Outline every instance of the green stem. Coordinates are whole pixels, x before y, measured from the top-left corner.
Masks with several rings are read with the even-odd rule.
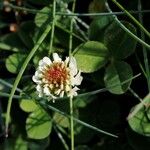
[[[70,96],[70,119],[71,133],[71,150],[74,150],[74,127],[73,112],[73,98],[74,97]],[[71,55],[72,51],[73,37],[72,35],[73,31],[73,27],[74,19],[72,16],[70,24],[70,29],[69,44],[69,57],[71,57],[72,53]],[[76,0],[74,0],[73,2],[72,9],[73,14],[75,10]]]
[[[0,93],[0,97],[7,97],[7,98],[11,95],[9,93],[1,92]],[[21,96],[17,95],[13,95],[13,98],[18,99],[23,98]]]
[[[69,39],[69,56],[71,56],[72,48],[72,42],[73,44],[72,40],[73,36],[72,37],[73,29],[74,18],[72,16],[70,24],[70,34],[71,32]],[[76,11],[75,10],[75,8],[76,0],[74,0],[73,3],[72,8],[72,12]]]
[[[149,106],[150,92],[142,101],[142,102],[137,105],[136,106],[133,111],[129,114],[127,118],[128,120],[132,118],[139,112],[142,107],[148,108]]]
[[[67,33],[72,34],[72,36],[76,37],[78,39],[83,42],[85,42],[85,40],[79,36],[74,33],[71,33],[70,30],[64,28],[60,25],[58,24],[54,25],[59,28],[60,29],[61,29]]]
[[[150,73],[148,60],[146,48],[143,46],[143,50],[144,62],[146,72],[146,76],[148,88],[148,89],[150,93]],[[138,10],[141,11],[142,9],[142,7],[141,0],[138,0]],[[140,12],[139,14],[139,19],[141,24],[143,24],[143,16]],[[144,42],[145,40],[145,36],[142,30],[141,31],[141,38]]]
[[[103,88],[93,91],[80,94],[76,95],[78,96],[74,96],[75,98],[86,97],[84,96],[89,96],[104,92],[108,91],[108,88],[112,88],[113,86],[113,88],[119,86],[120,88],[120,85],[123,85],[135,79],[141,75],[141,73],[140,73],[136,75],[118,84],[114,84],[106,88]],[[57,98],[54,100],[59,100],[60,101],[61,100],[68,99],[68,97],[65,97],[61,98]]]
[[[118,138],[118,136],[105,131],[98,128],[87,123],[83,121],[73,117],[73,120],[78,123],[86,127],[98,132],[112,137]],[[71,116],[67,114],[67,113],[60,110],[54,107],[49,104],[45,103],[44,101],[40,101],[39,103],[44,106],[47,106],[45,107],[55,112],[57,112],[63,115],[64,116],[69,117],[67,118],[71,118]]]
[[[139,66],[144,76],[147,78],[147,76],[144,68],[143,67],[143,66],[137,54],[135,53],[136,58]]]
[[[74,123],[73,110],[73,99],[74,98],[70,97],[70,119],[71,133],[71,150],[74,150]]]
[[[115,15],[113,15],[114,19],[124,31],[128,33],[130,36],[141,44],[146,47],[150,50],[150,45],[145,42],[139,38],[134,34],[127,28],[121,23]],[[110,8],[109,7],[108,3],[106,1],[106,6],[109,12],[112,12]]]
[[[97,16],[103,16],[118,15],[123,15],[126,13],[124,12],[115,12],[111,13],[107,12],[93,13],[72,13],[60,12],[56,12],[56,15],[69,16],[77,16],[82,17]],[[147,13],[149,13],[150,11],[150,10],[144,10],[138,11],[134,11],[130,10],[132,11],[128,11],[132,14]]]
[[[13,86],[13,85],[6,81],[2,79],[0,79],[0,83],[10,88],[14,87]],[[16,88],[16,91],[21,92],[22,92],[24,91],[18,88]]]
[[[99,16],[114,15],[123,15],[126,13],[124,12],[115,12],[111,13],[107,12],[93,13],[74,13],[60,12],[56,12],[56,15],[65,16],[75,16],[84,17],[95,16]],[[39,10],[32,8],[33,9],[24,7],[17,6],[13,4],[9,4],[11,3],[8,4],[4,6],[8,6],[16,10],[23,10],[33,14],[40,13],[44,14],[48,14],[47,12],[43,11],[43,12]],[[146,13],[150,13],[150,10],[133,11],[132,11],[132,10],[127,12],[131,13],[129,14],[133,14]],[[4,4],[0,3],[0,6]]]
[[[51,25],[48,25],[44,32],[39,39],[36,44],[31,51],[25,60],[20,70],[20,71],[17,76],[12,89],[9,97],[8,102],[6,116],[5,128],[6,138],[8,135],[8,129],[10,116],[10,112],[12,104],[12,100],[15,92],[19,83],[24,72],[29,62],[35,53],[38,49],[40,45],[43,41],[49,32],[51,28]]]
[[[65,140],[62,135],[57,128],[56,124],[55,126],[54,124],[54,128],[57,134],[63,145],[66,150],[69,150],[69,148]]]
[[[56,0],[53,0],[53,7],[52,20],[53,18],[52,23],[51,35],[50,40],[50,46],[48,54],[49,57],[52,51],[53,44],[54,38],[55,24],[55,20],[56,6]]]
[[[124,81],[119,84],[112,85],[108,87],[106,88],[102,88],[98,90],[93,91],[81,94],[79,94],[76,96],[75,97],[77,98],[82,97],[89,96],[104,92],[108,91],[108,89],[107,88],[115,87],[126,84],[126,83],[135,79],[141,75],[142,74],[138,74],[134,76],[133,77],[128,79]],[[23,93],[26,95],[22,97],[21,96],[19,97],[17,94],[16,97],[13,98],[20,98],[20,99],[23,98],[28,99],[26,98],[31,99],[37,99],[37,97],[32,97],[27,94]],[[0,96],[9,97],[10,94],[8,93],[3,93],[5,94],[1,94]],[[60,100],[58,101],[68,99],[68,97],[64,97],[62,98],[58,98],[55,100]],[[43,97],[42,100],[44,99]],[[39,98],[38,100],[40,100]],[[45,100],[47,100],[46,98]]]
[[[122,5],[115,0],[112,0],[112,2],[114,2],[121,10],[125,12],[128,17],[140,28],[150,39],[150,34],[139,21],[132,16]]]
[[[138,99],[141,103],[143,102],[141,98],[139,96],[133,89],[129,88],[129,90],[134,97]]]

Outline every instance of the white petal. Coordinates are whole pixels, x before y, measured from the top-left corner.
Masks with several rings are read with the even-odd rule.
[[[70,57],[69,67],[72,75],[73,75],[73,76],[77,74],[77,68],[76,59],[74,57]]]
[[[51,95],[50,91],[48,87],[44,87],[43,91],[45,95],[50,96],[51,96]]]
[[[43,91],[41,86],[39,85],[37,85],[36,88],[37,92],[38,90],[38,95],[39,97],[43,97]]]
[[[44,57],[43,60],[44,63],[48,65],[50,65],[52,63],[50,59],[48,57]]]
[[[75,88],[71,89],[68,95],[70,97],[77,96],[77,91],[80,89],[77,87],[73,87]]]
[[[38,70],[38,71],[35,72],[35,76],[38,78],[42,78],[43,76],[42,72]]]
[[[69,57],[66,57],[65,64],[68,65],[69,61]]]
[[[39,97],[43,97],[43,93],[39,93],[38,97],[39,95]]]
[[[77,96],[78,95],[76,91],[75,90],[72,94],[73,96]]]
[[[45,70],[43,66],[39,66],[38,69],[40,72],[44,72]]]
[[[60,94],[61,90],[62,89],[57,89],[59,90],[55,91],[55,94],[58,95]]]
[[[32,79],[35,83],[40,84],[42,83],[41,80],[38,80],[40,79],[35,76],[33,76]]]
[[[39,61],[39,66],[43,66],[43,59]]]
[[[35,74],[35,76],[39,76],[38,75],[40,72],[41,71],[36,71]]]
[[[53,87],[53,84],[51,84],[49,85],[50,89],[53,89],[54,85]]]
[[[79,71],[77,75],[73,78],[72,79],[71,81],[73,86],[76,85],[80,85],[83,79],[82,75],[81,77],[81,72]]]
[[[42,92],[42,88],[39,84],[36,86],[36,90],[41,93]]]
[[[61,62],[62,61],[60,57],[59,57],[57,53],[53,53],[53,58],[55,62]]]
[[[60,97],[63,97],[64,96],[64,92],[63,90],[60,94]]]
[[[74,92],[79,91],[77,90],[81,90],[79,88],[75,86],[72,90]]]
[[[44,57],[43,59],[39,61],[39,65],[38,70],[42,72],[43,72],[44,69],[47,69],[47,65],[50,65],[51,63],[51,61],[48,57]]]
[[[67,92],[70,91],[70,86],[68,85],[66,85],[65,89]]]
[[[53,100],[57,98],[56,96],[52,95],[51,96]]]
[[[49,81],[45,78],[42,78],[42,82],[45,84],[49,83],[47,82]]]
[[[62,90],[64,89],[64,85],[62,83],[60,86],[61,91]]]

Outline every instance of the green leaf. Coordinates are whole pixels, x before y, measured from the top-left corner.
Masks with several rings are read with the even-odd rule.
[[[26,129],[28,137],[34,139],[43,139],[47,137],[51,133],[52,125],[51,119],[49,115],[43,110],[42,109],[38,109],[36,110],[29,115],[26,121]]]
[[[104,37],[104,42],[108,48],[114,58],[119,59],[123,59],[129,56],[134,52],[136,45],[137,41],[134,39],[126,32],[120,27],[120,25],[115,22],[113,22],[106,30]],[[122,22],[122,24],[123,24],[134,34],[136,34],[136,30],[134,26],[131,24],[127,22]]]
[[[16,141],[14,150],[15,149],[16,150],[27,150],[28,149],[27,146],[27,142],[22,139],[20,135]]]
[[[144,107],[144,105],[133,117],[128,120],[129,126],[130,124],[131,129],[140,134],[146,136],[150,136],[150,122],[148,117],[147,114],[150,114],[150,110],[148,107],[147,111]],[[134,107],[131,111],[132,114],[132,110],[133,112],[135,108],[139,106],[138,105]]]
[[[51,22],[52,18],[52,9],[49,7],[45,7],[39,11],[35,17],[35,22],[36,26],[40,27],[44,25],[44,23],[45,25],[48,20],[49,18],[49,24]]]
[[[121,94],[125,93],[128,89],[131,83],[131,81],[129,81],[126,83],[122,84],[123,82],[132,78],[133,76],[132,67],[131,69],[130,65],[125,62],[121,61],[117,61],[115,62],[114,62],[107,67],[106,70],[104,77],[104,80],[106,88],[112,93],[117,94]]]
[[[35,19],[34,21],[37,27],[39,27],[43,26],[47,23],[51,23],[52,19],[52,7],[45,7],[42,9],[36,14]],[[61,16],[57,15],[59,16],[55,16],[55,22],[57,22],[57,20],[61,18]]]
[[[99,42],[93,41],[89,41],[87,42],[83,44],[82,44],[77,48],[76,49],[73,54],[76,59],[78,67],[82,72],[89,73],[96,71],[102,67],[107,63],[108,59],[108,51],[104,44]]]
[[[23,111],[27,112],[31,112],[35,111],[38,107],[35,102],[31,99],[30,100],[28,99],[22,99],[20,103],[20,106]]]
[[[102,41],[104,37],[104,32],[111,22],[112,22],[113,18],[112,16],[99,16],[101,17],[96,17],[92,22],[90,25],[89,31],[88,35],[89,33],[89,39],[91,40],[98,41]]]
[[[69,127],[70,123],[69,124],[69,119],[66,117],[56,112],[55,113],[53,117],[53,121],[54,119],[55,123],[65,128]]]
[[[85,107],[95,99],[95,96],[91,95],[93,96],[87,96],[74,98],[74,102],[73,100],[74,106],[76,108],[84,108]]]
[[[81,98],[77,98],[74,102],[74,106],[82,108],[86,107],[87,103],[88,100],[86,99]]]
[[[21,68],[24,61],[26,57],[26,55],[20,54],[13,54],[9,56],[6,60],[6,67],[9,72],[14,73],[18,73],[20,69]]]

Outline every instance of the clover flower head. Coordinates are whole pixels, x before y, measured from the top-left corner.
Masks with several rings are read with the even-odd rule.
[[[32,78],[33,81],[37,84],[36,89],[38,93],[38,96],[41,97],[46,96],[53,99],[53,100],[57,98],[58,97],[62,97],[65,95],[70,97],[75,96],[77,95],[77,91],[80,89],[77,86],[81,84],[82,80],[81,72],[77,70],[77,66],[75,58],[73,56],[69,57],[66,57],[65,61],[62,61],[62,60],[58,55],[57,53],[53,53],[53,61],[48,58],[49,57],[44,57],[43,59],[39,61],[39,65],[35,74]]]

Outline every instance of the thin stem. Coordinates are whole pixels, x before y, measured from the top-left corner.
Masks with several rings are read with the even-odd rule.
[[[99,16],[103,15],[101,16],[108,15],[113,15],[109,13],[94,13],[88,14],[90,13],[85,14],[87,13],[83,14],[77,13],[73,13],[68,9],[67,8],[67,13],[65,12],[56,12],[55,15],[62,16],[75,16],[75,19],[87,29],[90,27],[82,20],[78,17],[76,16],[87,16],[89,15],[94,16],[101,15]],[[38,13],[45,14],[49,15],[49,13],[47,13],[47,12],[31,8],[22,7],[18,6],[8,3],[8,4],[4,6],[8,6],[14,9],[19,10],[23,10],[28,12],[34,14]],[[150,10],[143,10],[142,13],[146,13],[150,12]],[[123,12],[117,12],[114,14],[118,14],[116,13],[121,14],[119,13],[124,14],[124,12]],[[139,12],[134,12],[137,13]]]
[[[69,100],[70,104],[70,120],[71,134],[71,150],[74,150],[74,127],[73,112],[73,98],[74,97],[70,96],[70,102]],[[71,55],[72,51],[73,37],[72,35],[73,31],[74,19],[72,16],[70,24],[70,29],[69,44],[69,57],[71,57],[72,53]],[[76,11],[75,10],[76,0],[74,0],[72,6],[72,12]]]
[[[100,132],[98,133],[102,133],[109,136],[113,137],[118,138],[118,136],[110,133],[106,131],[100,129],[85,122],[74,117],[73,116],[73,120],[86,127],[94,130],[95,131]],[[44,101],[40,101],[39,103],[45,106],[49,109],[50,109],[55,112],[57,112],[63,115],[64,116],[69,117],[67,118],[71,118],[71,116],[67,114],[67,113],[60,110],[54,107],[49,104],[47,104],[45,100],[45,103]]]
[[[134,15],[132,15],[119,3],[115,0],[112,0],[112,2],[114,2],[121,10],[125,12],[128,17],[140,28],[150,39],[150,33],[146,30],[148,29],[145,29],[143,25],[134,17],[132,16]]]
[[[71,56],[72,49],[72,45],[73,41],[72,42],[73,35],[72,37],[73,29],[74,18],[72,16],[70,24],[70,34],[71,32],[69,39],[69,56]],[[72,12],[76,11],[75,10],[75,8],[76,0],[74,0],[73,3],[72,8]]]
[[[121,28],[126,32],[134,39],[144,46],[150,50],[150,45],[145,42],[139,38],[134,34],[127,28],[121,23],[115,15],[113,15],[114,19],[116,22],[117,23],[118,23]],[[112,12],[110,8],[109,7],[108,3],[106,2],[105,4],[107,9],[108,9],[109,12]]]
[[[146,72],[146,76],[148,88],[148,89],[150,93],[150,73],[148,60],[146,48],[143,46],[143,50],[144,62]],[[142,9],[142,7],[141,0],[138,0],[138,10],[141,11]],[[139,19],[141,24],[143,24],[143,16],[140,12],[139,14]],[[141,38],[144,42],[145,40],[145,36],[142,30],[141,31]]]
[[[57,128],[56,124],[55,126],[54,124],[54,128],[57,134],[63,145],[66,150],[69,150],[69,148],[67,144],[62,135]]]
[[[74,24],[76,29],[80,34],[80,36],[81,34],[83,38],[87,41],[88,39],[88,37],[82,29],[81,31],[81,29],[78,25],[75,19],[74,20]]]
[[[74,98],[70,97],[70,120],[71,134],[71,150],[74,150],[74,123],[73,110],[73,99]]]
[[[79,36],[74,33],[71,33],[70,30],[64,28],[58,24],[54,25],[61,29],[67,33],[72,34],[72,36],[76,37],[78,39],[83,42],[85,42],[85,40]]]
[[[118,84],[114,84],[106,88],[102,88],[97,90],[84,93],[80,94],[79,94],[76,96],[73,97],[75,98],[87,96],[89,96],[104,92],[108,91],[108,88],[111,88],[126,84],[127,83],[130,81],[133,81],[131,80],[135,79],[141,75],[141,73],[140,73],[136,75]],[[57,98],[54,100],[61,100],[68,99],[68,97],[65,97],[61,98]]]
[[[56,6],[56,0],[53,0],[53,6],[52,19],[52,26],[51,33],[50,42],[50,46],[48,54],[49,57],[52,51],[53,44],[54,38],[55,24],[55,20]]]
[[[75,20],[77,20],[82,26],[85,27],[86,29],[89,29],[89,25],[83,21],[83,20],[76,16],[78,16],[77,13],[73,13],[68,8],[67,13],[64,14],[68,14],[68,16],[72,16],[70,14],[75,14],[73,15]],[[59,15],[59,12],[56,12],[58,16]],[[62,13],[61,11],[60,13]],[[60,14],[61,16],[62,14]],[[67,15],[66,16],[67,16]]]
[[[142,102],[142,98],[139,97],[139,96],[133,89],[129,88],[129,90],[135,98],[137,98],[142,104],[143,100]]]
[[[65,16],[77,16],[81,17],[96,16],[101,16],[116,15],[123,15],[126,13],[124,12],[115,12],[111,13],[107,12],[97,13],[72,13],[60,12],[56,12],[56,15]],[[8,6],[14,9],[19,10],[23,10],[28,12],[31,13],[35,14],[38,13],[48,14],[48,13],[43,11],[43,12],[39,10],[31,8],[22,7],[18,6],[8,3],[8,4],[4,6]],[[150,13],[150,10],[146,10],[136,11],[130,10],[132,11],[127,11],[132,14],[146,13]],[[2,6],[3,4],[0,3]]]
[[[12,100],[15,92],[19,83],[24,72],[29,62],[35,53],[38,49],[40,45],[43,41],[49,32],[51,28],[51,25],[48,25],[45,30],[44,32],[39,39],[36,44],[31,51],[25,60],[20,70],[20,71],[17,76],[12,89],[9,97],[8,102],[6,116],[5,128],[6,138],[8,135],[8,128],[10,116],[10,112],[12,104]]]
[[[0,83],[10,88],[14,87],[13,86],[13,85],[6,81],[2,79],[0,79]],[[24,91],[18,88],[16,88],[16,91],[21,92],[22,92]]]
[[[144,105],[145,108],[148,108],[149,106],[150,92],[142,101],[142,102],[137,105],[133,111],[129,114],[127,118],[128,120],[134,117]]]
[[[79,94],[76,96],[74,96],[75,98],[80,97],[89,96],[104,92],[108,91],[108,88],[115,87],[126,84],[126,83],[135,79],[141,75],[142,74],[138,74],[134,76],[133,77],[128,79],[129,80],[126,80],[119,84],[115,84],[110,86],[106,88],[103,88],[93,91],[81,94]],[[21,98],[19,99],[23,98],[28,99],[26,98],[31,99],[36,99],[38,98],[36,97],[32,97],[25,93],[24,92],[25,96],[21,97],[22,96],[15,95],[17,96],[13,98]],[[7,97],[9,97],[10,94],[8,93],[3,93],[5,94],[1,94],[0,96]],[[58,101],[66,99],[69,97],[65,97],[61,98],[56,98],[56,100],[60,100]],[[37,99],[39,100],[41,100],[41,99]],[[41,98],[43,99],[45,98]],[[45,100],[47,100],[46,98]]]
[[[68,13],[70,14],[63,12],[56,12],[56,15],[73,16],[85,17],[94,16],[104,16],[119,15],[123,15],[126,13],[124,12],[111,12],[113,13],[108,12],[94,13]],[[132,14],[147,13],[149,13],[150,11],[150,10],[143,10],[141,11],[128,11]]]
[[[147,77],[144,67],[143,69],[143,66],[137,54],[135,53],[136,58],[140,68],[143,73],[145,77],[146,79]]]
[[[9,93],[1,92],[0,93],[0,97],[7,97],[7,98],[11,95]],[[17,95],[13,95],[13,98],[18,99],[23,98],[21,96]]]

